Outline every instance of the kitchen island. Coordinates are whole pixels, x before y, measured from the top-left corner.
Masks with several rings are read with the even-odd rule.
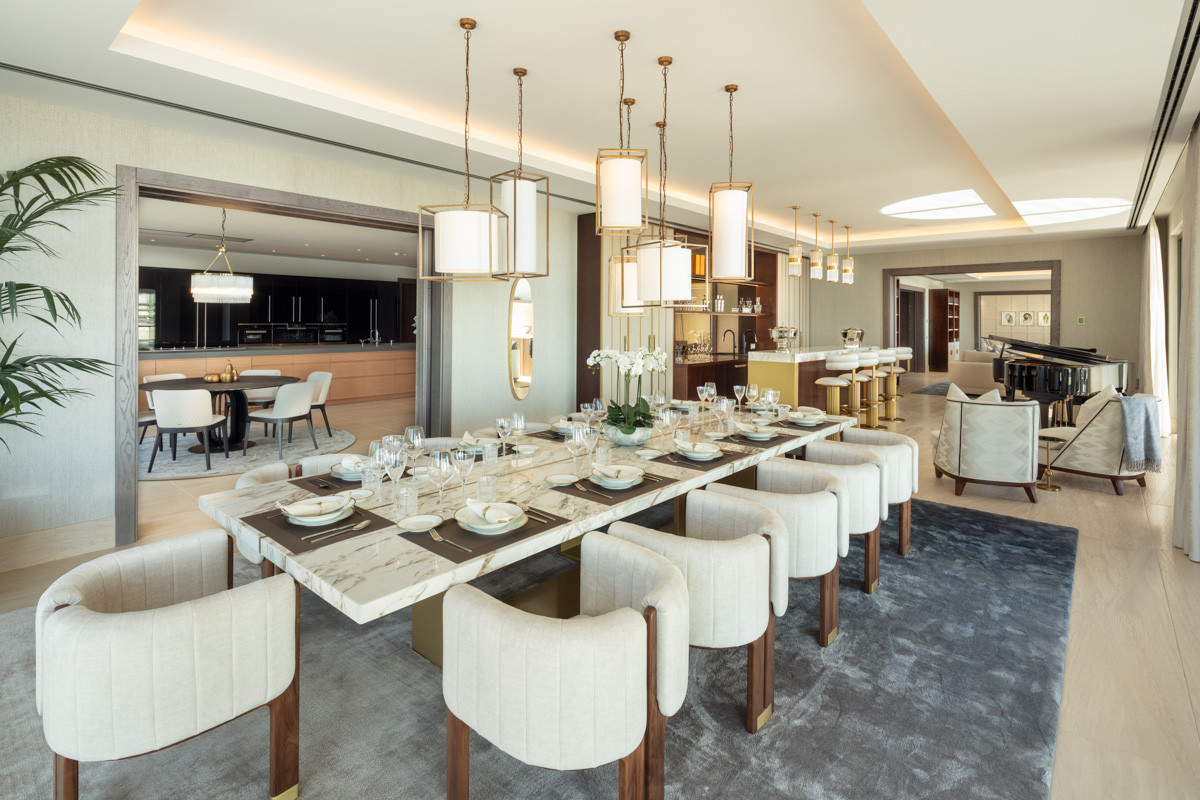
[[[761,389],[772,388],[780,390],[780,402],[794,407],[800,405],[823,408],[825,401],[824,389],[815,385],[816,379],[837,374],[826,370],[824,362],[827,356],[837,353],[847,353],[878,349],[878,346],[862,346],[851,350],[839,345],[822,347],[792,347],[789,352],[762,350],[749,353],[748,381],[757,384]]]
[[[718,394],[733,398],[733,385],[747,383],[747,360],[745,355],[735,354],[712,354],[690,356],[675,360],[673,366],[673,394],[676,399],[699,400],[696,388],[710,381],[716,384]]]
[[[304,379],[313,371],[327,371],[333,375],[327,403],[337,404],[415,396],[415,344],[407,343],[388,345],[259,345],[229,348],[146,350],[139,352],[139,384],[147,375],[175,373],[190,377],[202,377],[205,373],[222,371],[228,362],[240,372],[249,369],[279,369],[283,375],[292,375]],[[147,410],[144,392],[139,394],[139,411]]]

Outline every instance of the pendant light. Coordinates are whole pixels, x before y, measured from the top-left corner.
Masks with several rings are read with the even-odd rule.
[[[711,184],[709,196],[709,231],[711,239],[711,277],[726,282],[744,282],[752,279],[754,210],[752,182],[733,182],[734,133],[733,128],[733,97],[738,88],[735,83],[723,87],[729,98],[729,165],[728,182]]]
[[[826,259],[826,268],[825,279],[829,282],[837,282],[839,277],[839,272],[838,268],[839,262],[835,247],[835,240],[836,232],[834,227],[836,223],[837,219],[831,219],[829,222],[831,226],[831,238],[830,243],[831,249]]]
[[[798,210],[802,207],[798,206],[792,206],[794,213],[794,229],[793,242],[788,249],[788,275],[791,277],[803,277],[803,267],[804,247],[800,242],[798,238]]]
[[[548,276],[550,271],[549,250],[549,176],[525,171],[523,164],[523,79],[529,72],[521,66],[512,70],[517,79],[518,94],[517,115],[517,163],[514,169],[492,176],[490,180],[490,202],[508,217],[508,234],[504,243],[507,278],[533,278]],[[539,193],[545,196],[544,210],[539,210]],[[542,245],[542,256],[538,256],[539,241]]]
[[[622,247],[608,260],[610,296],[609,305],[609,315],[616,317],[644,317],[647,312],[638,299],[637,290],[637,259],[634,253],[627,254]],[[631,108],[636,102],[635,98],[627,97],[622,100],[625,110],[625,141],[629,141],[631,130]],[[626,236],[624,242],[624,247],[630,247],[630,237]]]
[[[227,210],[222,208],[220,244],[216,255],[202,273],[192,273],[190,283],[190,289],[194,302],[203,303],[242,304],[250,302],[253,292],[253,280],[251,276],[234,274],[227,255],[225,233]],[[219,259],[224,259],[228,272],[209,272]]]
[[[850,225],[845,225],[846,235],[846,253],[845,257],[842,261],[842,283],[846,285],[852,285],[854,282],[854,260],[850,255]]]
[[[622,248],[622,255],[636,257],[637,293],[639,304],[646,308],[693,304],[692,291],[692,270],[693,254],[706,258],[708,248],[703,245],[688,244],[684,236],[667,237],[665,224],[667,160],[666,142],[668,69],[674,59],[668,56],[658,58],[663,74],[663,119],[655,123],[659,133],[659,228],[657,238]],[[701,306],[708,302],[709,277],[707,268],[703,277],[704,296],[700,301]]]
[[[648,212],[648,190],[647,149],[633,149],[631,141],[626,138],[621,119],[624,102],[624,52],[630,36],[629,31],[619,30],[614,33],[619,53],[619,87],[620,97],[618,107],[619,146],[615,148],[600,148],[597,155],[596,168],[596,235],[624,236],[649,233]]]
[[[490,203],[470,203],[469,139],[470,75],[470,38],[477,25],[474,19],[464,18],[458,22],[465,32],[464,174],[464,199],[462,203],[451,205],[422,205],[418,217],[419,275],[420,279],[453,282],[499,281],[508,279],[504,243],[508,240],[508,215]],[[433,259],[427,259],[425,251],[426,231],[430,225],[425,221],[425,214],[432,215]]]
[[[818,232],[818,227],[820,212],[813,212],[814,220],[814,246],[810,252],[810,259],[809,278],[812,280],[820,280],[822,277],[822,252],[819,247]]]

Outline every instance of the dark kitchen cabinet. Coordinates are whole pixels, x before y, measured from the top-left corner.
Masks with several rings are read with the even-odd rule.
[[[673,393],[677,399],[698,400],[697,387],[711,381],[716,384],[718,394],[734,398],[733,388],[735,384],[745,385],[748,371],[746,359],[742,357],[718,356],[716,361],[689,362],[685,363],[676,362],[673,367]]]

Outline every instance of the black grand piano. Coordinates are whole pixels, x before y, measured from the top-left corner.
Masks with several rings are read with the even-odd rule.
[[[1042,427],[1050,425],[1050,410],[1054,408],[1056,424],[1073,424],[1073,405],[1084,400],[1111,383],[1120,393],[1125,390],[1127,362],[1098,354],[1092,349],[1061,347],[990,335],[986,341],[1000,353],[993,362],[993,379],[1004,384],[1007,398],[1010,402],[1018,391],[1042,405]]]

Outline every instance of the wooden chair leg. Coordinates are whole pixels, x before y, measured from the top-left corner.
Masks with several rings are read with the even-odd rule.
[[[961,496],[966,484],[965,479],[959,478],[955,478],[955,496]]]
[[[1037,498],[1036,491],[1033,485],[1026,485],[1023,487],[1027,496],[1031,503],[1037,503]]]
[[[1124,483],[1123,479],[1119,478],[1110,478],[1116,495],[1120,496],[1124,496]]]
[[[831,571],[820,577],[819,643],[820,647],[827,647],[837,638],[839,630],[839,585],[840,557]]]
[[[446,753],[447,775],[446,794],[447,800],[467,800],[469,796],[469,727],[446,708]],[[628,756],[621,760],[621,773],[623,778]],[[640,755],[641,747],[633,752]]]
[[[934,469],[935,477],[939,479],[943,477],[943,473],[941,469],[935,465]]]
[[[877,589],[879,581],[880,549],[880,537],[881,525],[877,525],[875,529],[866,534],[864,542],[865,559],[864,580],[864,593],[872,593]]]
[[[319,449],[315,436],[311,415],[311,412],[306,421],[314,447],[314,449]]]
[[[763,707],[766,713],[762,720],[763,725],[773,713],[774,690],[775,680],[775,639],[776,617],[773,611],[769,613],[767,630],[764,635],[764,667],[763,690]]]
[[[761,707],[764,690],[763,682],[764,648],[764,638],[761,636],[746,646],[747,654],[747,693],[745,726],[748,733],[756,733],[759,729],[759,718],[763,711]]]
[[[645,764],[645,743],[644,738],[634,751],[619,761],[618,772],[618,782],[619,800],[642,800],[645,780],[644,770]],[[449,792],[447,798],[451,800]]]
[[[905,555],[909,552],[911,543],[911,498],[900,504],[898,554]]]
[[[79,762],[54,753],[54,794],[55,800],[78,800],[79,796],[78,780],[79,776]]]
[[[299,583],[295,586],[295,645],[296,649],[294,673],[291,683],[283,693],[268,703],[270,718],[270,748],[269,795],[272,800],[295,800],[299,794],[299,750],[300,720],[299,697],[300,603]]]
[[[260,574],[263,579],[271,577],[279,573],[279,571],[274,564],[264,559],[260,564]]]
[[[206,471],[211,470],[210,451],[210,429],[203,429],[201,432],[206,463]]]
[[[643,616],[647,626],[647,726],[645,739],[644,800],[664,800],[665,790],[665,730],[666,718],[659,709],[657,694],[657,609],[651,606],[643,610]]]
[[[157,453],[162,450],[162,432],[156,433],[155,446],[152,448],[151,459],[147,469],[148,474],[151,472],[154,464]]]
[[[332,432],[325,407],[322,404],[319,408],[323,417],[324,421],[327,431],[328,436],[331,438],[332,436]]]
[[[1147,486],[1146,479],[1144,474],[1136,478],[1137,484],[1143,488]]]

